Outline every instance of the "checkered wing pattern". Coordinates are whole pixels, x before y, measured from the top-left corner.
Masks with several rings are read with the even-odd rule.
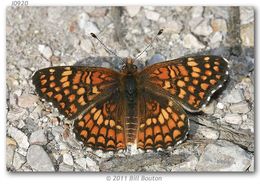
[[[223,82],[227,80],[228,74],[228,64],[226,60],[218,56],[195,56],[193,57],[181,58],[160,63],[149,66],[140,72],[140,82],[146,87],[158,92],[168,95],[172,97],[178,102],[187,110],[193,112],[200,111],[203,106],[205,106],[210,99],[210,96],[219,88],[223,85]]]
[[[37,93],[43,98],[52,103],[58,109],[61,114],[70,119],[72,119],[79,115],[80,113],[90,106],[95,103],[96,100],[101,99],[105,95],[109,94],[113,91],[119,87],[119,81],[120,73],[104,68],[86,67],[62,66],[60,67],[52,67],[40,70],[35,73],[33,77],[33,84],[35,85]]]

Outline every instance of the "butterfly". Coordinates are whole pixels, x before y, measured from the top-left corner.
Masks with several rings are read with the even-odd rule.
[[[189,120],[185,110],[192,112],[199,112],[209,101],[212,94],[221,87],[228,77],[228,63],[226,59],[218,56],[204,56],[197,56],[185,57],[173,60],[162,62],[148,66],[142,70],[138,70],[133,59],[127,58],[120,72],[111,69],[98,67],[76,66],[61,66],[42,69],[36,72],[33,76],[33,83],[39,96],[50,102],[66,117],[74,120],[74,131],[77,139],[84,143],[85,146],[95,150],[99,149],[103,151],[115,151],[127,149],[129,144],[133,144],[138,148],[144,150],[152,150],[165,149],[184,141],[189,130]]]

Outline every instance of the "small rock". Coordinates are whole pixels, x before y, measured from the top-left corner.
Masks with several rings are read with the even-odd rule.
[[[241,115],[237,114],[227,113],[224,118],[224,120],[228,123],[238,125],[242,124],[242,119]]]
[[[68,164],[61,163],[59,166],[59,171],[62,172],[72,172],[74,168],[71,166],[66,165]]]
[[[213,47],[211,48],[215,48],[219,45],[223,38],[223,35],[219,32],[215,32],[217,33],[214,33],[212,37],[210,39],[210,45]]]
[[[164,32],[163,30],[164,33],[176,34],[180,33],[180,32],[183,28],[183,24],[179,21],[167,21],[166,23],[162,24],[162,26],[160,27],[164,28]]]
[[[224,171],[228,172],[233,171],[244,171],[249,167],[251,162],[251,158],[249,154],[244,150],[237,145],[235,145],[229,142],[222,140],[221,140],[214,144],[208,144],[205,149],[199,160],[195,170],[204,172],[209,171]]]
[[[203,112],[209,115],[213,115],[215,111],[216,103],[216,101],[214,100],[209,103],[211,104],[209,104],[205,107],[203,108]]]
[[[254,164],[254,158],[252,158],[251,164],[249,168],[249,172],[254,172],[255,171]]]
[[[224,104],[220,102],[218,102],[216,106],[217,106],[217,108],[221,110],[224,109]]]
[[[15,152],[13,160],[13,165],[16,170],[20,169],[22,165],[26,162],[26,158],[18,153],[16,152]]]
[[[84,158],[79,158],[75,160],[76,165],[77,164],[84,169],[86,169],[87,163],[86,164],[86,159]]]
[[[108,10],[105,6],[104,8],[102,7],[103,8],[99,7],[99,8],[96,8],[88,14],[93,17],[102,17],[106,16],[106,15],[108,11]]]
[[[192,48],[198,49],[202,49],[206,47],[196,39],[196,37],[191,34],[188,34],[184,36],[183,41],[183,45],[185,48],[194,49]]]
[[[147,64],[150,65],[164,61],[165,61],[165,57],[160,54],[157,54],[153,55],[151,59],[147,61]]]
[[[45,172],[49,171],[53,171],[55,170],[51,160],[47,153],[44,150],[41,146],[37,145],[33,145],[28,149],[27,160],[28,164],[35,170],[37,171],[41,171]]]
[[[73,166],[74,162],[73,164],[73,159],[71,155],[72,154],[67,153],[63,155],[63,162],[68,165]]]
[[[239,89],[232,89],[230,93],[226,95],[223,99],[224,102],[231,103],[238,103],[244,100],[244,98],[241,90]]]
[[[82,39],[80,42],[80,46],[82,49],[83,50],[88,53],[91,53],[92,51],[92,46],[93,48],[92,42],[88,39]]]
[[[20,148],[27,149],[29,147],[28,138],[23,132],[14,127],[10,126],[9,128],[8,126],[7,134],[15,140]]]
[[[140,6],[126,6],[125,8],[128,13],[130,17],[132,17],[136,16],[139,12],[141,8]]]
[[[99,171],[99,167],[97,166],[96,162],[88,157],[86,157],[86,164],[89,169],[89,170],[94,172]]]
[[[247,47],[254,47],[254,24],[246,24],[248,25],[243,25],[240,30],[240,34],[242,42],[243,45]]]
[[[211,26],[213,30],[213,32],[221,32],[226,33],[227,31],[227,24],[225,19],[213,19],[211,22]]]
[[[47,138],[44,133],[44,130],[40,129],[41,130],[34,131],[31,135],[29,140],[30,144],[45,145],[47,144]]]
[[[200,24],[195,27],[194,30],[192,30],[193,33],[197,35],[203,36],[207,36],[211,34],[213,31],[211,27],[208,22],[208,20],[203,20]]]
[[[219,132],[210,128],[203,126],[199,126],[197,129],[195,136],[198,135],[202,136],[200,138],[200,139],[203,138],[215,140],[218,139],[219,135]]]
[[[230,111],[233,113],[246,113],[250,111],[250,110],[249,106],[247,102],[243,101],[244,102],[235,103],[237,104],[232,104],[230,107]]]
[[[81,13],[83,14],[80,14],[78,18],[78,22],[79,28],[85,32],[85,35],[89,36],[90,33],[93,33],[98,34],[100,32],[96,25],[92,22],[88,21],[89,20],[89,16],[85,13]]]
[[[146,10],[145,11],[145,15],[147,19],[154,21],[158,21],[158,20],[160,16],[160,14],[154,11]]]
[[[204,9],[202,6],[195,6],[193,7],[192,7],[190,11],[191,13],[191,17],[194,18],[198,17],[202,17],[202,16]]]
[[[7,145],[6,150],[6,165],[7,169],[10,168],[12,168],[13,163],[13,159],[16,147],[15,145]]]
[[[12,122],[12,121],[16,121],[22,119],[23,117],[27,117],[28,113],[26,110],[27,109],[20,108],[16,108],[12,110],[10,110],[7,114],[7,119]]]
[[[18,105],[21,107],[25,108],[29,108],[33,106],[34,106],[34,105],[38,100],[38,96],[30,94],[24,94],[18,97]]]
[[[192,155],[188,157],[186,161],[181,163],[174,166],[173,167],[171,170],[173,172],[186,172],[195,171],[196,166],[198,162],[198,158],[194,155]]]
[[[254,7],[242,6],[240,8],[240,23],[241,25],[246,24],[253,22],[254,22]]]
[[[48,60],[50,59],[53,54],[51,48],[49,46],[43,45],[38,45],[38,49],[42,56]]]

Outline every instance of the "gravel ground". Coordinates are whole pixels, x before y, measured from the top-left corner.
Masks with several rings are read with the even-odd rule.
[[[128,171],[193,172],[221,171],[254,172],[254,9],[249,7],[159,7],[146,6],[146,7],[13,7],[7,8],[6,27],[7,53],[6,93],[7,97],[6,150],[6,167],[9,172],[20,172],[57,171],[61,172],[72,171],[78,172],[91,171]],[[89,36],[89,32],[94,32],[111,48],[121,57],[135,56],[142,51],[161,28],[165,28],[164,32],[140,58],[137,65],[141,67],[166,59],[172,59],[192,54],[213,54],[222,56],[230,60],[230,78],[224,87],[213,96],[209,105],[199,114],[189,114],[191,122],[191,127],[187,140],[172,150],[160,152],[138,153],[130,155],[123,153],[103,153],[99,151],[90,151],[80,144],[75,138],[72,131],[73,126],[72,122],[60,116],[56,109],[39,99],[35,92],[31,79],[34,72],[45,67],[65,65],[72,65],[82,63],[93,66],[101,66],[109,68],[120,69],[121,65],[120,61],[111,57],[98,42]]]

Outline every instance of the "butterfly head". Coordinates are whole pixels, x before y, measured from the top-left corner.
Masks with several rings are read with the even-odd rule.
[[[127,59],[124,65],[123,66],[121,71],[127,74],[132,74],[136,72],[137,72],[137,67],[138,66],[134,65],[134,60],[131,58],[127,58]]]

